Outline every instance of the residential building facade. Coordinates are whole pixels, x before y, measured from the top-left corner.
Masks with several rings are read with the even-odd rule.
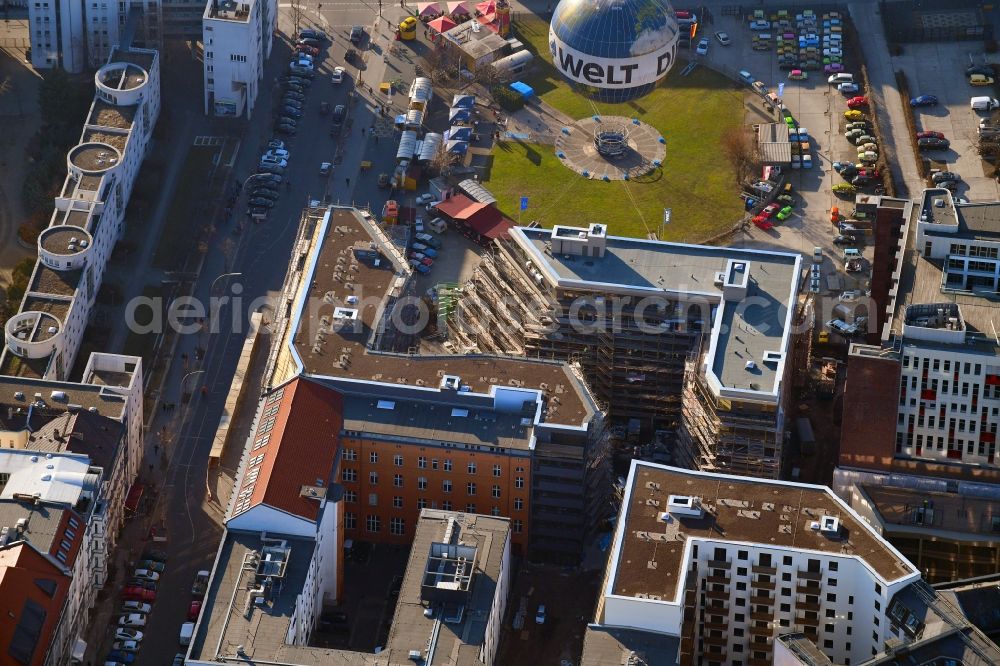
[[[257,100],[265,63],[271,52],[273,37],[277,24],[278,6],[276,0],[207,0],[202,21],[204,57],[204,102],[206,115],[251,118]]]
[[[716,474],[633,461],[593,627],[601,631],[628,630],[673,637],[676,662],[741,666],[771,664],[775,657],[774,644],[778,635],[799,631],[836,664],[857,664],[882,651],[891,636],[888,612],[894,595],[921,577],[911,564],[827,487]]]
[[[589,227],[515,228],[494,243],[465,289],[448,331],[462,349],[579,362],[597,398],[615,420],[639,419],[649,431],[660,430],[676,437],[681,463],[702,469],[730,471],[770,478],[778,477],[783,457],[784,406],[800,256],[793,254],[688,245],[608,236],[606,226],[592,223]]]
[[[539,559],[578,562],[586,538],[609,511],[608,441],[602,415],[575,368],[564,363],[485,354],[453,355],[396,353],[391,350],[399,337],[393,323],[394,307],[406,301],[412,273],[401,251],[358,211],[333,207],[306,211],[300,242],[305,257],[292,265],[283,293],[294,305],[274,323],[279,336],[267,375],[275,388],[295,376],[322,383],[344,395],[339,478],[345,489],[345,531],[354,538],[407,544],[421,508],[475,512],[510,517],[515,552]],[[317,266],[338,266],[336,271],[317,270]]]

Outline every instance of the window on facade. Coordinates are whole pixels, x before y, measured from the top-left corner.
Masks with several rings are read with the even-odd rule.
[[[438,460],[436,459],[432,459],[431,462],[431,469],[436,470],[439,468]]]
[[[368,498],[368,504],[371,506],[378,506],[378,497],[377,493],[369,493]]]
[[[444,500],[442,503],[442,509],[446,511],[451,511],[452,509],[452,502],[448,500]]]
[[[344,493],[344,499],[345,503],[349,503],[352,504],[357,502],[358,497],[356,491],[346,490]]]
[[[375,451],[371,451],[369,456],[370,460],[370,463],[375,464],[379,463],[378,462],[378,453]]]
[[[452,493],[452,481],[447,479],[442,482],[442,488],[443,492],[448,493]]]
[[[403,507],[403,497],[399,496],[393,496],[393,508],[399,509]]]
[[[476,505],[473,503],[468,503],[465,508],[465,512],[468,513],[476,513]]]
[[[378,481],[378,473],[374,471],[373,471],[369,473],[369,484],[372,485],[377,485]]]
[[[422,456],[418,456],[418,468],[423,469],[427,468],[427,461],[426,457]]]
[[[417,501],[417,506],[418,510],[421,510],[427,508],[428,504],[428,503],[427,499],[423,498],[418,498]]]
[[[427,477],[418,477],[417,482],[417,486],[418,490],[426,490],[427,486]]]
[[[513,533],[521,533],[523,530],[523,522],[518,519],[514,519],[512,522]]]
[[[515,488],[519,489],[523,489],[524,487],[524,478],[522,477],[516,477],[515,480]]]
[[[471,482],[467,483],[467,494],[473,497],[476,493],[476,483],[474,482]]]
[[[350,468],[344,468],[342,471],[342,480],[345,482],[356,482],[357,478],[357,470]]]
[[[491,489],[491,496],[496,499],[501,498],[501,489],[499,485],[493,485]]]
[[[493,476],[496,477],[500,477],[502,473],[502,469],[500,464],[494,464],[493,467]]]
[[[514,509],[514,510],[519,511],[523,509],[523,499],[521,498],[515,498],[513,503]]]
[[[366,518],[366,531],[372,533],[378,533],[380,530],[380,519],[378,515],[368,515]]]
[[[405,522],[403,518],[399,517],[390,517],[390,534],[395,535],[403,535],[405,532]]]
[[[355,513],[351,512],[345,512],[344,517],[344,521],[345,529],[356,529],[357,525],[357,518]]]
[[[491,515],[494,516],[500,516],[500,508],[494,505],[491,509]]]
[[[394,465],[397,467],[402,467],[403,465],[403,456],[399,454],[395,454],[394,457]]]
[[[403,487],[403,476],[400,474],[394,474],[393,483],[394,487]]]
[[[343,460],[348,461],[357,461],[357,451],[354,449],[345,449],[343,452]]]
[[[445,459],[443,462],[443,470],[447,472],[448,472],[452,471],[453,465],[452,461],[449,459]]]
[[[467,465],[467,470],[469,474],[476,474],[477,472],[477,467],[475,462],[469,462]]]

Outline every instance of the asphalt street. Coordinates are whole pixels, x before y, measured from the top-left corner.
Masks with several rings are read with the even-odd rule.
[[[243,233],[235,234],[235,223],[221,229],[214,239],[193,295],[207,303],[210,296],[240,296],[243,306],[223,306],[217,333],[202,332],[182,337],[173,356],[195,358],[195,348],[205,349],[200,364],[173,363],[166,380],[164,400],[180,406],[165,415],[179,431],[171,450],[166,451],[168,460],[156,515],[162,518],[168,541],[158,545],[169,557],[159,588],[161,592],[151,615],[137,663],[168,664],[179,650],[178,637],[191,600],[190,588],[198,570],[210,569],[219,544],[224,507],[206,493],[207,457],[244,340],[249,314],[245,306],[258,297],[274,293],[281,288],[303,208],[313,199],[380,207],[386,195],[375,184],[380,168],[393,164],[396,146],[391,133],[372,136],[371,127],[384,100],[371,100],[371,93],[359,90],[353,103],[350,98],[356,80],[381,81],[388,64],[390,78],[413,79],[413,64],[405,59],[384,59],[392,38],[384,18],[378,32],[373,32],[379,10],[360,3],[326,4],[320,11],[318,3],[303,7],[299,28],[322,27],[333,39],[309,92],[297,136],[284,138],[291,155],[285,179],[291,183],[263,223],[246,225]],[[238,183],[254,171],[262,147],[272,134],[270,112],[282,89],[264,86],[254,117],[241,133],[241,146],[232,169]],[[281,4],[279,36],[265,71],[265,81],[273,81],[284,72],[292,50],[288,40],[295,30],[291,8]],[[364,25],[371,36],[361,67],[346,66],[350,79],[336,86],[328,76],[335,65],[343,65],[351,25]],[[339,140],[341,159],[330,177],[319,175],[319,164],[334,160],[339,141],[329,136],[329,117],[319,114],[320,102],[348,105],[351,122]],[[226,241],[238,243],[228,263],[220,247]],[[243,217],[246,197],[241,195],[234,218]],[[360,170],[362,160],[371,160],[375,167],[362,174]],[[161,427],[158,419],[149,432],[154,441]],[[396,6],[390,19],[394,26],[403,10]],[[182,388],[193,395],[189,404],[182,401]],[[232,445],[243,446],[238,438]]]

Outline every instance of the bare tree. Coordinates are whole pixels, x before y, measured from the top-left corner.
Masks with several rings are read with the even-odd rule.
[[[492,96],[492,91],[495,86],[504,82],[504,74],[490,63],[477,68],[475,72],[475,81],[484,87],[488,93]]]
[[[459,155],[449,152],[443,144],[431,160],[429,164],[431,171],[440,174],[447,173],[451,166],[458,162],[460,157]]]
[[[752,132],[747,127],[733,127],[724,133],[721,140],[722,151],[734,170],[734,174],[737,184],[741,184],[750,179],[760,165],[760,155]]]
[[[457,74],[457,65],[445,50],[440,48],[431,48],[424,58],[428,75],[436,84],[451,79],[454,74]]]

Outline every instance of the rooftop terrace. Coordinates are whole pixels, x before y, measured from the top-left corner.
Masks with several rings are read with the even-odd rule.
[[[106,171],[115,167],[121,159],[120,149],[114,150],[110,148],[111,144],[104,142],[89,142],[78,146],[70,151],[69,156],[72,164],[83,171],[90,173],[98,173]],[[97,133],[89,132],[87,134],[94,135]],[[120,144],[124,147],[124,140]]]
[[[219,0],[216,2],[209,2],[206,7],[204,17],[211,19],[231,21],[242,23],[248,23],[253,0]]]
[[[83,134],[80,144],[93,143],[102,143],[112,146],[118,150],[120,160],[120,155],[124,153],[127,142],[129,137],[129,133],[122,133],[106,131],[102,131],[98,129],[86,129]]]
[[[685,559],[686,542],[692,538],[712,542],[751,542],[774,548],[782,547],[823,552],[845,558],[857,556],[887,582],[915,573],[907,561],[875,533],[826,487],[698,472],[634,461],[626,493],[623,542],[615,560],[617,567],[611,574],[614,595],[631,597],[641,594],[657,595],[665,600],[675,600],[689,563]],[[700,517],[682,517],[666,522],[660,519],[671,495],[700,498],[700,506],[707,509]],[[810,526],[824,515],[839,518],[839,531],[833,537]],[[657,562],[654,570],[647,565],[650,561]]]
[[[55,271],[40,262],[35,272],[35,278],[29,291],[64,296],[72,296],[75,292],[82,274],[82,270],[68,271]]]
[[[588,391],[565,364],[486,355],[453,355],[431,356],[381,353],[368,351],[384,307],[402,293],[411,274],[401,255],[371,223],[350,209],[331,209],[325,234],[321,218],[314,215],[317,230],[311,257],[301,282],[291,334],[293,350],[306,374],[389,384],[403,384],[437,391],[446,375],[459,377],[464,390],[488,394],[493,386],[540,389],[546,398],[546,422],[579,426],[588,421],[593,412]],[[360,252],[369,252],[372,245],[376,248],[369,258],[359,258],[354,248],[356,244]]]
[[[969,497],[953,493],[944,493],[885,486],[859,485],[860,490],[881,519],[888,533],[915,531],[944,531],[969,535],[978,541],[1000,541],[1000,534],[994,526],[994,521],[1000,522],[1000,501],[985,498]]]
[[[115,106],[107,103],[99,99],[95,99],[92,111],[88,119],[87,124],[97,126],[120,129],[128,129],[132,126],[137,107],[131,106]]]
[[[42,312],[50,314],[57,318],[61,322],[65,322],[65,320],[72,302],[71,300],[51,299],[40,296],[29,295],[25,298],[21,312]]]

